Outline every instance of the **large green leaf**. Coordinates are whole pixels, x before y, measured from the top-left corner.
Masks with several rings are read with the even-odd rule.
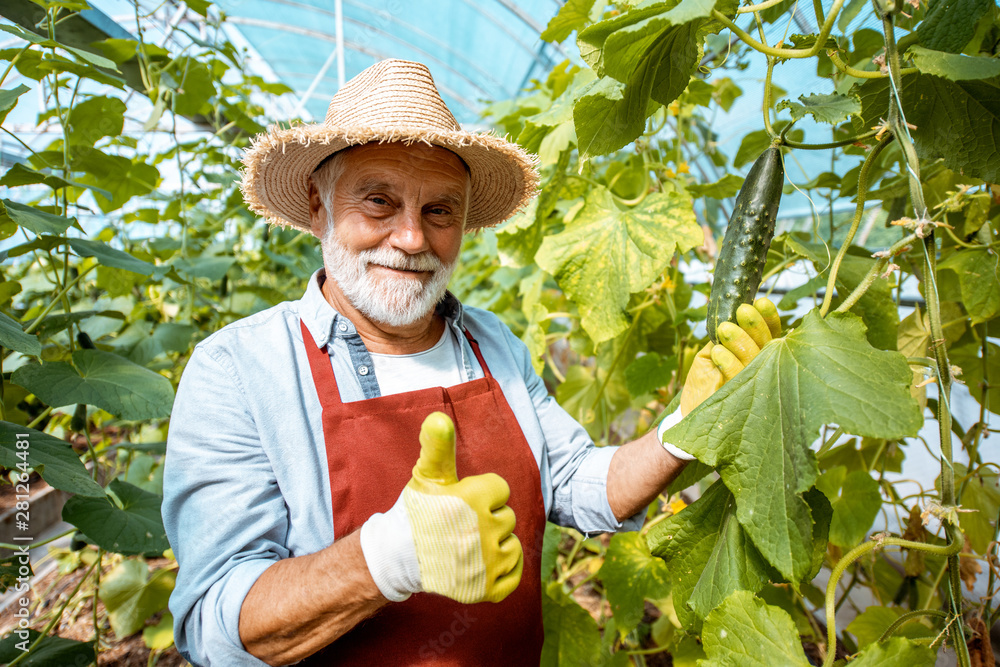
[[[629,319],[625,310],[631,293],[645,289],[669,263],[676,251],[684,252],[701,243],[703,234],[693,212],[691,199],[687,195],[676,192],[651,194],[635,207],[624,211],[616,204],[608,190],[600,188],[591,191],[584,207],[562,233],[545,237],[536,255],[537,264],[553,275],[566,294],[579,305],[584,329],[597,342],[613,338],[628,326]]]
[[[16,351],[26,355],[37,356],[41,353],[41,345],[37,337],[24,331],[20,323],[5,314],[0,313],[0,347]]]
[[[545,638],[540,663],[541,667],[577,667],[597,664],[601,646],[601,636],[597,625],[591,616],[564,591],[561,583],[553,582],[546,587],[542,597],[542,610]]]
[[[68,115],[68,139],[73,144],[81,144],[87,146],[93,146],[96,141],[104,137],[114,137],[120,135],[123,129],[126,106],[122,100],[112,97],[94,96],[78,104],[71,109]]]
[[[58,235],[64,233],[70,225],[74,224],[74,219],[68,218],[43,211],[33,207],[17,203],[5,198],[3,202],[7,214],[16,224],[37,234],[49,234]]]
[[[150,575],[146,561],[140,558],[123,561],[102,578],[99,592],[99,596],[108,612],[110,624],[117,638],[123,639],[142,629],[147,619],[154,614],[166,609],[170,594],[174,587],[176,576],[175,572],[165,569],[157,570]]]
[[[784,100],[778,103],[777,109],[788,109],[793,119],[800,119],[807,115],[812,115],[816,121],[836,125],[846,120],[850,117],[861,113],[861,102],[855,95],[842,95],[836,94],[816,94],[799,96],[800,103]]]
[[[57,489],[82,496],[104,497],[104,491],[93,479],[69,443],[42,432],[20,425],[0,420],[0,466],[11,469],[18,469],[18,464],[26,462],[17,452],[27,452],[27,466],[37,471],[49,485]],[[17,440],[27,440],[29,444],[26,449],[17,449]],[[27,434],[26,438],[17,436]]]
[[[81,642],[53,635],[45,637],[33,651],[17,664],[24,667],[52,667],[58,665],[85,665],[94,664],[96,657],[94,641]],[[26,641],[12,632],[0,640],[0,663],[7,664],[23,654],[25,648],[30,647],[42,634],[34,629],[29,629]]]
[[[982,79],[1000,76],[1000,59],[947,53],[928,49],[918,46],[914,46],[908,49],[917,69],[924,73],[938,76],[954,81],[974,79]]]
[[[30,90],[28,86],[21,84],[14,88],[7,90],[0,90],[0,122],[3,122],[10,110],[14,108],[19,97]]]
[[[91,540],[105,550],[128,555],[158,555],[170,548],[161,519],[161,497],[119,480],[113,480],[108,486],[108,490],[118,502],[113,502],[111,496],[93,497],[74,496],[67,500],[62,512],[63,520],[75,526]]]
[[[736,196],[742,186],[745,179],[735,174],[727,174],[714,183],[700,184],[694,183],[687,186],[688,192],[694,197],[707,197],[717,199],[725,199]]]
[[[1000,315],[1000,257],[994,249],[963,249],[952,254],[939,264],[939,269],[953,271],[957,276],[961,291],[962,301],[973,323],[977,325]]]
[[[963,372],[961,376],[973,398],[982,405],[987,406],[990,411],[1000,414],[1000,384],[994,381],[986,382],[987,378],[1000,378],[1000,346],[991,342],[987,342],[985,353],[986,369],[983,368],[983,352],[982,347],[976,340],[969,343],[964,343],[950,350],[950,360],[953,365],[957,365]]]
[[[664,520],[649,531],[647,538],[652,554],[665,560],[672,587],[673,601],[678,618],[684,626],[696,628],[700,621],[732,593],[739,590],[758,592],[769,579],[768,566],[736,520],[734,497],[722,482],[716,481],[698,500],[678,513]]]
[[[541,40],[558,43],[564,41],[572,32],[584,26],[590,19],[590,13],[594,4],[595,0],[568,0],[559,10],[555,16],[550,20],[546,28],[540,35]]]
[[[52,407],[79,404],[94,405],[126,420],[140,420],[169,416],[173,401],[173,387],[167,378],[113,353],[100,350],[81,349],[73,353],[73,366],[65,362],[50,362],[43,364],[28,364],[17,369],[12,376],[12,381],[30,391]]]
[[[829,533],[829,542],[849,550],[863,541],[882,505],[878,482],[865,470],[854,470],[843,476],[838,495],[834,494],[830,499],[834,510]],[[839,467],[842,475],[847,470]],[[828,471],[824,477],[834,472]]]
[[[932,667],[936,664],[937,652],[924,644],[918,644],[911,640],[903,637],[894,637],[883,643],[869,645],[850,663],[851,667]]]
[[[125,252],[114,248],[102,242],[85,239],[72,238],[67,241],[74,251],[84,257],[95,257],[101,265],[117,268],[148,276],[152,274],[155,267],[150,263],[140,260]]]
[[[658,106],[648,98],[648,89],[644,92],[639,84],[627,86],[611,77],[605,76],[589,85],[582,94],[573,111],[579,149],[584,157],[608,154],[622,148],[641,134],[645,127],[646,119]]]
[[[919,157],[929,159],[943,158],[945,165],[954,171],[990,182],[1000,182],[1000,79],[953,81],[928,74],[917,73],[904,76],[900,91],[907,122],[916,127],[911,131]],[[888,118],[889,79],[873,79],[856,89],[863,106],[862,118],[856,122],[857,127],[869,128],[878,124],[880,118]]]
[[[855,315],[832,313],[824,320],[815,309],[806,315],[799,328],[767,345],[747,367],[664,435],[666,440],[676,443],[705,463],[718,467],[724,483],[735,494],[738,519],[764,557],[789,581],[800,581],[812,570],[812,520],[808,504],[801,495],[814,484],[818,471],[811,445],[823,424],[836,423],[852,434],[891,438],[914,435],[923,423],[920,411],[909,390],[912,374],[904,358],[899,353],[876,350],[865,340],[863,324]]]
[[[804,654],[796,627],[791,617],[782,609],[768,605],[747,591],[736,591],[707,617],[702,634],[702,640],[708,660],[698,663],[704,667],[806,667],[811,664]]]
[[[977,553],[985,555],[994,536],[994,524],[1000,505],[1000,477],[990,468],[980,467],[974,476],[970,477],[961,487],[960,505],[966,510],[972,511],[959,512],[959,522],[972,547]],[[966,466],[955,462],[955,474],[960,479],[965,478],[968,473]],[[936,481],[936,486],[940,488],[940,478]]]
[[[974,35],[979,18],[994,6],[993,0],[934,0],[922,22],[918,26],[916,30],[920,43],[926,48],[953,53],[961,52]]]
[[[652,557],[644,537],[635,532],[613,534],[598,576],[603,583],[619,632],[623,637],[636,628],[645,613],[644,599],[658,600],[666,597],[670,589],[667,566],[661,559]]]
[[[873,605],[868,607],[847,626],[846,630],[854,635],[857,640],[857,645],[862,647],[876,642],[889,627],[894,622],[901,616],[904,610],[900,608]],[[921,623],[906,623],[896,631],[896,635],[912,638],[929,637],[933,638],[937,633]]]

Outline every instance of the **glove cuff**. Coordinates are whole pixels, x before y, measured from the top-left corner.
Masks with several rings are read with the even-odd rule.
[[[683,416],[682,412],[679,407],[675,412],[663,418],[657,428],[657,438],[667,452],[679,459],[685,461],[690,461],[695,459],[695,457],[682,450],[678,447],[668,442],[664,441],[664,433],[682,420]]]
[[[360,543],[366,563],[376,585],[384,597],[395,602],[406,600],[413,593],[423,591],[416,550],[402,494],[395,504],[387,513],[375,513],[360,528]]]

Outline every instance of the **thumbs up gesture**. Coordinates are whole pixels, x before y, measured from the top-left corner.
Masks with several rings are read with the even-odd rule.
[[[515,525],[514,511],[506,505],[510,491],[507,482],[494,472],[457,479],[454,424],[446,414],[436,412],[426,417],[420,432],[421,452],[411,479],[390,512],[372,516],[361,529],[361,545],[372,576],[385,597],[391,600],[405,599],[412,592],[425,591],[443,595],[462,603],[486,601],[499,602],[516,589],[522,575],[523,557],[520,541],[512,532]]]

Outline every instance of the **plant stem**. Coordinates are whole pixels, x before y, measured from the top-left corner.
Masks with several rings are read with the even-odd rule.
[[[839,305],[835,312],[847,312],[867,291],[874,282],[875,278],[880,274],[888,262],[888,258],[880,257],[865,276],[865,277],[846,299]],[[911,234],[897,242],[887,251],[890,256],[894,255],[910,244],[914,242],[917,238],[915,234]]]
[[[847,568],[861,557],[874,550],[888,546],[897,546],[941,556],[951,557],[958,554],[962,546],[959,542],[953,542],[945,546],[934,545],[891,537],[876,537],[876,538],[855,547],[839,561],[833,570],[827,587],[825,605],[828,640],[826,656],[822,667],[832,667],[835,659],[836,649],[836,627],[835,610],[837,585]]]
[[[859,70],[846,64],[839,56],[836,50],[831,50],[826,53],[836,68],[849,76],[861,79],[870,79],[887,78],[891,74],[875,71]],[[917,68],[905,68],[900,70],[900,74],[909,74],[918,72]]]
[[[847,139],[831,142],[819,144],[805,144],[782,138],[780,143],[794,149],[807,150],[824,150],[841,147],[863,142],[876,136],[878,130],[873,130]]]
[[[72,528],[68,530],[42,541],[32,543],[26,548],[29,550],[45,545],[62,538],[73,533],[78,529]],[[17,550],[23,547],[25,545],[17,545],[2,543],[0,543],[0,548],[13,550]]]
[[[756,4],[741,7],[737,9],[737,14],[754,13],[763,10],[781,3],[785,0],[767,0],[767,1]]]
[[[889,626],[879,639],[877,643],[882,643],[891,636],[900,627],[908,622],[924,616],[932,616],[944,619],[948,619],[949,615],[941,610],[927,609],[921,609],[912,611],[903,614]]]
[[[62,298],[89,272],[98,266],[95,262],[87,268],[79,272],[76,278],[66,286],[57,296],[52,299],[46,307],[24,331],[27,333],[33,332],[42,321],[43,319]]]
[[[8,664],[7,667],[13,667],[24,659],[35,649],[55,626],[58,622],[62,615],[81,587],[83,583],[89,576],[97,563],[95,560],[95,564],[91,566],[76,585],[61,607],[58,612],[47,625],[36,640],[31,645],[28,650],[23,652]]]
[[[845,0],[834,0],[829,14],[827,15],[814,45],[807,49],[798,49],[776,48],[766,46],[757,41],[746,32],[740,28],[730,19],[716,9],[712,9],[712,17],[722,23],[741,39],[745,44],[758,51],[772,57],[788,59],[797,58],[809,58],[815,56],[822,48],[833,27],[836,18]]]
[[[825,317],[830,307],[840,266],[859,226],[864,210],[864,206],[866,198],[870,171],[877,157],[892,140],[892,136],[887,134],[869,153],[863,164],[859,175],[857,201],[854,217],[849,231],[846,238],[842,244],[831,267],[820,315]]]

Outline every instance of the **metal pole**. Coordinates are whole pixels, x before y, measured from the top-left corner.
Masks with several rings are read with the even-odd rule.
[[[306,91],[302,94],[298,102],[291,115],[294,117],[299,116],[320,82],[326,74],[333,61],[338,55],[338,49],[334,47],[321,68],[313,79]]]
[[[336,45],[337,61],[338,89],[343,87],[345,83],[344,44],[343,25],[342,0],[335,0],[335,25]]]

